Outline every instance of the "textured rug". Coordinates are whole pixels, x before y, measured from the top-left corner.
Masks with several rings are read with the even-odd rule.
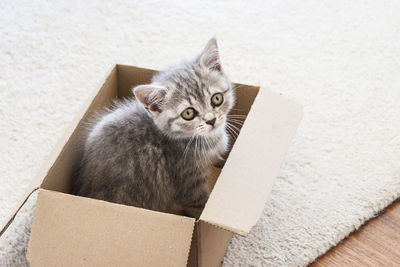
[[[55,144],[91,90],[96,87],[112,63],[116,62],[160,69],[198,53],[210,37],[215,35],[219,42],[223,64],[234,81],[265,86],[288,96],[304,105],[304,118],[290,149],[263,215],[248,237],[234,236],[223,263],[227,266],[297,266],[307,265],[400,196],[400,60],[400,1],[394,1],[253,1],[170,1],[166,2],[126,1],[28,1],[18,1],[2,1],[0,15],[0,225],[4,222]],[[14,222],[0,239],[0,266],[25,266],[24,251],[28,240],[31,217],[35,199],[34,194],[19,213]]]

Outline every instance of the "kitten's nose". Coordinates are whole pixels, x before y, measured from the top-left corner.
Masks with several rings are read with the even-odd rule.
[[[216,119],[217,118],[214,118],[211,120],[206,121],[206,125],[207,124],[214,126]]]

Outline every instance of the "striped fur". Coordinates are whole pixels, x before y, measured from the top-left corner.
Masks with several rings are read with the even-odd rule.
[[[183,214],[198,218],[209,196],[207,181],[208,171],[227,149],[228,137],[226,130],[226,117],[234,103],[234,94],[231,83],[221,68],[216,40],[211,39],[202,53],[195,59],[170,68],[154,76],[151,84],[139,86],[133,89],[137,98],[117,103],[115,107],[109,110],[96,121],[86,137],[82,159],[77,167],[73,187],[74,194],[165,212]],[[181,115],[182,111],[189,107],[195,109],[198,115],[192,120],[185,120]],[[211,98],[216,92],[223,95],[224,102],[218,107],[212,105]],[[211,124],[214,118],[216,123]]]

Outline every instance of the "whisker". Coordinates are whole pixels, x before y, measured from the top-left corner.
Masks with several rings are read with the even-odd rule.
[[[244,123],[243,121],[234,119],[227,119],[227,121],[241,125],[245,124]]]
[[[238,136],[238,131],[237,133],[233,127],[232,128],[233,125],[228,122],[227,121],[227,125],[226,123],[228,129],[229,129],[236,135],[234,136]]]
[[[190,146],[194,138],[194,136],[192,136],[188,142],[185,148],[184,153],[184,160],[185,162],[186,158],[188,152],[190,148]]]
[[[247,116],[246,115],[234,114],[228,114],[227,117],[240,118],[246,118]]]
[[[230,110],[243,111],[244,111],[244,109],[233,108]]]
[[[209,140],[207,136],[206,135],[204,140],[206,145],[207,145],[209,151],[210,150],[212,149],[212,147],[209,142]],[[210,158],[208,157],[206,157],[208,162],[210,163],[208,164],[212,164],[212,162]]]
[[[232,145],[234,141],[235,142],[237,138],[237,135],[233,132],[234,131],[230,129],[229,132],[232,139],[232,143],[231,141]]]
[[[232,120],[241,121],[239,122],[244,122],[244,119],[242,118],[231,117],[227,117],[227,119]]]
[[[239,134],[240,130],[238,127],[228,122],[226,123],[229,125],[237,131],[237,136]]]
[[[236,136],[237,137],[233,131],[227,126],[226,130],[227,128],[227,130],[234,139],[236,140]]]
[[[235,118],[228,118],[225,120],[230,121],[242,123],[244,123],[244,120]]]
[[[197,163],[197,147],[198,145],[197,144],[198,136],[196,136],[195,141],[195,160]]]

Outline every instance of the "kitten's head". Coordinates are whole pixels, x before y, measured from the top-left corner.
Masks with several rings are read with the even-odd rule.
[[[153,118],[154,122],[161,130],[165,134],[173,138],[188,138],[194,136],[212,136],[225,130],[226,116],[233,106],[235,100],[234,91],[231,83],[223,71],[220,60],[217,43],[215,37],[208,42],[202,53],[194,60],[169,69],[153,77],[152,83],[148,85],[142,85],[134,88],[134,93],[136,97],[142,104]]]

